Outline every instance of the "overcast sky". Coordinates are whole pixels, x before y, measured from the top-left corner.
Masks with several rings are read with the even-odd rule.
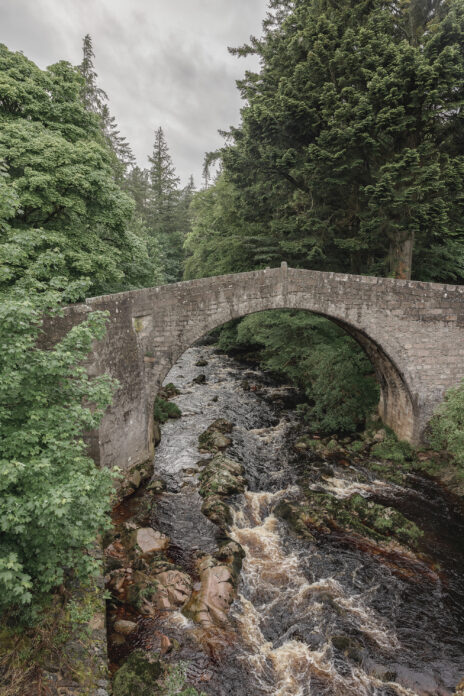
[[[61,59],[77,64],[81,61],[82,38],[87,33],[91,34],[96,55],[95,64],[100,86],[108,93],[110,109],[131,145],[140,166],[146,166],[146,159],[152,148],[154,129],[163,126],[177,172],[185,183],[191,172],[199,186],[204,153],[215,149],[224,142],[217,132],[239,122],[240,96],[234,81],[243,76],[245,69],[254,66],[253,59],[238,59],[228,53],[227,46],[237,46],[246,42],[251,34],[260,34],[262,21],[266,13],[267,0],[0,0],[0,43],[4,43],[12,50],[19,50],[43,68]]]

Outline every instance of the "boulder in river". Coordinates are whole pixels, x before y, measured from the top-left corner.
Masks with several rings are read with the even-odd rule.
[[[232,440],[225,434],[231,432],[234,426],[228,421],[224,419],[216,419],[199,437],[199,450],[205,452],[217,452],[225,449],[230,446]]]
[[[227,620],[227,614],[234,597],[234,589],[231,570],[227,565],[216,565],[216,561],[208,556],[199,561],[199,568],[201,585],[199,590],[195,592],[190,603],[186,608],[186,612],[198,623],[206,628],[225,624]]]
[[[207,462],[200,476],[201,485],[199,491],[203,498],[211,495],[216,495],[225,496],[243,492],[245,488],[246,482],[242,475],[243,469],[241,464],[221,454],[217,455]]]
[[[122,635],[129,635],[134,632],[137,628],[137,624],[132,621],[120,619],[115,622],[113,627],[115,632]]]
[[[129,546],[131,550],[135,555],[144,557],[146,558],[163,551],[169,546],[169,537],[149,527],[145,528],[141,528],[136,530],[129,535]]]
[[[232,516],[228,505],[224,502],[220,496],[214,494],[205,498],[200,511],[211,521],[220,527],[220,528],[225,530],[232,521]]]
[[[177,609],[183,606],[190,598],[192,591],[192,582],[190,577],[187,573],[176,570],[168,570],[155,576],[154,580],[156,584],[156,592],[153,599],[158,609],[168,610]]]

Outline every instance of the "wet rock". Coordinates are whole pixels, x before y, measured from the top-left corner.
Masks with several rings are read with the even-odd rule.
[[[223,418],[219,418],[214,421],[209,427],[208,429],[218,431],[224,433],[231,433],[234,427],[234,424],[227,420]]]
[[[386,438],[387,434],[385,429],[380,429],[374,434],[373,438],[373,442],[378,443],[383,442]]]
[[[130,470],[126,475],[122,482],[120,483],[118,491],[118,499],[121,500],[134,494],[137,489],[149,478],[152,472],[152,467],[151,462],[145,462]]]
[[[207,430],[199,436],[199,448],[201,452],[215,452],[226,449],[231,443],[231,439],[224,434],[215,430]]]
[[[245,557],[245,552],[241,545],[232,540],[229,540],[224,543],[215,554],[215,558],[228,566],[231,570],[234,581],[238,578],[241,570],[243,558]]]
[[[352,637],[344,635],[341,635],[330,638],[332,643],[336,649],[344,653],[348,657],[358,663],[362,661],[362,653],[363,647],[361,643]]]
[[[192,582],[190,576],[183,572],[176,570],[168,570],[155,576],[156,590],[153,600],[158,609],[167,610],[177,609],[184,606],[190,598],[192,591]]]
[[[199,562],[200,579],[201,585],[199,590],[193,594],[192,600],[184,611],[204,627],[211,627],[217,625],[224,625],[227,621],[227,614],[234,597],[234,591],[231,569],[224,565],[215,565],[216,561],[210,557],[206,557]]]
[[[206,375],[202,373],[202,374],[199,375],[192,380],[193,382],[194,383],[199,385],[207,383],[206,382]]]
[[[154,479],[149,483],[147,487],[147,491],[153,491],[157,493],[166,490],[166,483],[163,481],[159,479]]]
[[[140,471],[134,470],[134,472],[130,475],[128,480],[129,484],[135,488],[136,489],[140,486],[142,479]]]
[[[113,682],[113,696],[152,696],[158,679],[162,672],[162,667],[157,655],[146,654],[140,648],[131,653],[123,665],[119,668],[115,674]]]
[[[299,504],[283,500],[279,503],[274,510],[274,514],[287,522],[290,526],[298,535],[303,537],[310,541],[315,541],[314,537],[310,530],[314,526],[313,521],[305,512]],[[324,525],[324,529],[329,531]]]
[[[212,495],[226,496],[244,491],[246,483],[242,475],[243,469],[241,464],[221,454],[217,455],[207,462],[200,476],[201,485],[199,491],[203,498]]]
[[[225,434],[231,432],[233,428],[233,424],[226,420],[221,418],[213,422],[198,438],[200,451],[205,452],[217,452],[225,449],[231,445],[231,439]]]
[[[199,359],[195,364],[196,367],[204,367],[208,365],[208,361],[204,359]]]
[[[160,552],[164,551],[169,546],[169,537],[149,527],[147,528],[140,528],[130,534],[129,539],[129,546],[131,551],[146,558]]]
[[[124,620],[120,619],[122,620],[117,620],[114,624],[114,630],[116,633],[124,635],[124,636],[129,635],[134,632],[137,628],[137,624],[134,622],[128,620]]]
[[[297,441],[293,446],[294,449],[298,452],[303,452],[308,450],[309,446],[307,442],[301,441]]]
[[[226,529],[232,522],[232,516],[228,505],[223,501],[219,495],[209,495],[204,501],[201,508],[201,512],[211,521],[222,529]]]

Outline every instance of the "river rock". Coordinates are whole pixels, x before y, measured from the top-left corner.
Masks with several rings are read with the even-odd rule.
[[[159,479],[154,479],[149,483],[147,487],[147,491],[153,491],[157,493],[162,492],[167,489],[166,488],[166,483],[163,481]]]
[[[212,495],[225,496],[245,491],[246,482],[242,475],[243,471],[242,465],[238,462],[220,454],[207,461],[202,472],[199,476],[201,484],[199,491],[203,498]]]
[[[219,418],[214,421],[208,428],[210,430],[215,430],[224,433],[231,433],[234,427],[234,424],[227,420],[223,418]]]
[[[224,625],[227,621],[227,614],[234,597],[234,590],[231,571],[226,565],[214,565],[215,561],[211,557],[207,557],[199,563],[201,585],[199,591],[195,594],[186,610],[194,619],[204,627],[211,627],[217,625]]]
[[[234,581],[238,578],[242,567],[242,561],[245,556],[245,552],[241,545],[232,540],[226,540],[220,547],[215,554],[215,558],[223,564],[228,566],[231,570]]]
[[[233,428],[233,424],[226,420],[221,418],[213,422],[199,437],[199,445],[200,451],[207,452],[217,452],[225,449],[230,446],[232,440],[225,434],[231,432]]]
[[[124,635],[114,632],[109,636],[109,640],[112,645],[117,646],[121,646],[125,644],[126,642]]]
[[[114,631],[119,634],[125,635],[129,635],[134,632],[137,628],[137,624],[135,622],[127,620],[117,620],[114,624]]]
[[[177,609],[183,606],[190,598],[192,591],[192,582],[190,576],[178,570],[168,570],[155,576],[156,590],[153,600],[158,608],[164,610]]]
[[[164,551],[169,545],[169,537],[149,527],[148,528],[139,528],[130,535],[130,546],[135,553],[144,557],[148,557],[157,553]]]
[[[200,374],[192,380],[193,382],[194,383],[199,385],[207,383],[206,382],[206,375],[204,374]]]
[[[373,438],[372,438],[375,443],[379,443],[384,441],[385,440],[387,435],[385,429],[380,429],[374,434]]]
[[[293,446],[294,449],[298,452],[303,452],[309,449],[309,446],[307,442],[301,441],[297,441]]]
[[[204,501],[201,508],[201,512],[211,521],[217,525],[222,529],[225,529],[232,521],[232,516],[228,505],[224,503],[220,496],[214,494],[208,496]]]

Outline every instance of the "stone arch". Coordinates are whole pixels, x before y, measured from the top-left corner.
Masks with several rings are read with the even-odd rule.
[[[201,338],[229,321],[265,311],[286,310],[296,309],[321,316],[336,324],[358,343],[372,364],[380,390],[380,396],[378,411],[382,421],[394,430],[399,438],[413,442],[417,437],[415,430],[415,418],[416,408],[407,377],[387,350],[373,338],[363,331],[340,318],[316,311],[312,308],[283,306],[272,299],[267,306],[259,310],[245,311],[236,309],[224,322],[217,317],[208,322],[206,330],[193,329],[183,336],[183,340],[176,345],[169,360],[160,373],[158,380],[152,391],[150,401],[154,401],[156,394],[164,381],[169,372],[185,351]],[[193,326],[198,326],[193,321]]]

